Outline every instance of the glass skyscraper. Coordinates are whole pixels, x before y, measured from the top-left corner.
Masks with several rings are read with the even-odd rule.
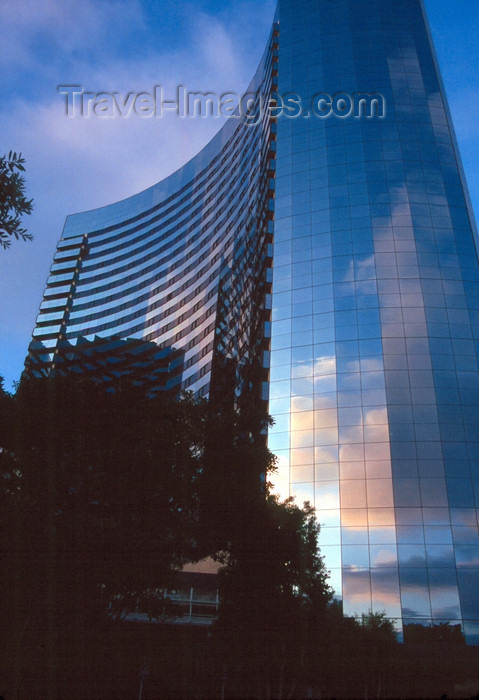
[[[257,361],[264,397],[276,422],[268,437],[271,450],[278,456],[277,490],[314,504],[322,527],[320,542],[334,589],[348,615],[383,609],[401,631],[411,624],[459,623],[469,643],[479,644],[479,370],[479,285],[478,240],[452,126],[421,0],[280,0],[272,32],[250,91],[257,93],[254,119],[233,117],[206,148],[178,172],[144,192],[109,207],[69,217],[52,268],[26,365],[30,374],[72,370],[93,372],[109,381],[126,372],[158,389],[191,389],[201,395],[215,392],[227,376],[236,392],[241,391],[241,366]],[[292,109],[267,109],[267,105],[286,105]]]

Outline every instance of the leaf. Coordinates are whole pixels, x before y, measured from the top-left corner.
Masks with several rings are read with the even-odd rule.
[[[8,156],[0,157],[0,246],[6,249],[11,245],[7,237],[24,240],[32,240],[33,236],[21,225],[21,216],[31,214],[33,207],[33,199],[27,200],[24,195],[25,187],[25,182],[21,172],[25,172],[24,164],[25,160],[20,153],[9,151]]]

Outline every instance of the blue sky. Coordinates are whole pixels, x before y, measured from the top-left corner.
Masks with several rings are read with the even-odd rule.
[[[85,91],[151,92],[155,85],[162,85],[166,98],[173,98],[178,83],[193,91],[244,92],[262,54],[274,11],[275,0],[198,0],[194,2],[163,0],[5,0],[0,3],[0,74],[2,78],[0,94],[0,155],[11,150],[21,151],[26,159],[28,195],[35,199],[34,214],[24,220],[35,239],[32,243],[14,242],[8,251],[0,250],[0,375],[4,376],[7,390],[19,378],[55,248],[68,214],[105,205],[139,191],[168,175],[194,155],[220,127],[219,119],[181,119],[171,113],[161,118],[144,119],[133,115],[123,119],[67,118],[63,97],[57,92],[57,85],[81,85]],[[479,112],[479,3],[475,0],[425,0],[475,211],[479,215],[479,133],[476,116]]]

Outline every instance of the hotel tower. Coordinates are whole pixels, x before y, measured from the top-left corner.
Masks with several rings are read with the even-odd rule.
[[[255,367],[256,386],[275,420],[268,446],[278,457],[277,491],[315,505],[321,528],[320,543],[336,594],[348,615],[383,609],[401,631],[411,624],[460,624],[469,644],[479,644],[479,284],[478,239],[456,142],[422,0],[280,0],[266,49],[248,92],[257,95],[250,111],[231,117],[210,143],[180,170],[141,193],[108,206],[68,217],[56,252],[26,362],[27,375],[86,371],[109,383],[126,374],[155,391],[191,389],[198,396],[245,391],[245,368]]]

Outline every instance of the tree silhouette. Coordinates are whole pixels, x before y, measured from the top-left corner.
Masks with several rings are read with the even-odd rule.
[[[414,625],[404,631],[412,643],[398,646],[391,622],[380,612],[372,612],[358,620],[343,617],[340,603],[334,600],[318,544],[319,527],[310,504],[281,503],[269,493],[268,475],[274,468],[274,458],[265,446],[264,429],[268,419],[261,405],[249,400],[238,406],[197,400],[188,394],[176,399],[163,393],[148,398],[144,389],[125,379],[108,389],[103,382],[72,376],[22,380],[14,397],[0,388],[0,549],[2,556],[0,691],[6,697],[132,698],[138,691],[139,673],[148,657],[149,677],[144,680],[144,697],[246,697],[250,698],[439,696],[468,678],[478,658],[464,644],[459,627],[430,629]],[[174,611],[162,590],[176,585],[174,572],[186,561],[195,561],[209,555],[222,565],[218,579],[221,600],[218,619],[211,630],[168,624],[168,614]],[[140,609],[159,623],[142,625],[121,621],[125,614]]]
[[[31,214],[33,207],[33,200],[27,200],[24,193],[25,189],[25,179],[20,173],[25,171],[24,165],[25,160],[20,153],[10,151],[7,155],[0,158],[0,244],[4,249],[10,246],[12,238],[26,240],[32,240],[32,236],[21,224],[21,216]]]
[[[224,566],[220,573],[221,602],[219,619],[213,633],[224,675],[224,692],[230,697],[292,697],[298,681],[302,676],[307,655],[309,622],[312,616],[320,617],[324,615],[332,594],[327,582],[328,575],[319,552],[317,542],[319,527],[314,517],[314,510],[306,503],[303,509],[296,506],[291,499],[282,504],[270,494],[257,509],[251,508],[245,514],[244,522],[222,559]]]
[[[114,392],[107,392],[103,384],[71,376],[60,378],[29,379],[22,381],[14,399],[14,431],[3,440],[13,446],[0,462],[2,468],[0,498],[2,526],[1,547],[4,567],[2,607],[3,641],[8,648],[7,660],[16,649],[15,659],[28,659],[32,668],[43,663],[51,671],[44,681],[55,687],[54,675],[60,672],[55,660],[65,642],[83,658],[85,640],[101,625],[106,613],[120,617],[140,604],[142,611],[161,618],[166,608],[157,591],[170,585],[175,570],[186,560],[202,556],[196,536],[197,506],[196,480],[202,468],[204,405],[188,396],[176,401],[164,394],[150,400],[132,383],[119,384]],[[12,405],[0,395],[0,410],[11,413]],[[26,672],[24,666],[16,669],[16,688]]]

